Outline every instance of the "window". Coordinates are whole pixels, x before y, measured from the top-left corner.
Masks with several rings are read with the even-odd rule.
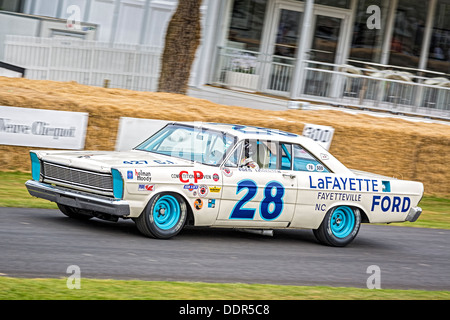
[[[24,1],[25,0],[0,0],[0,10],[5,11],[16,12],[23,13]]]
[[[243,148],[241,158],[239,165],[241,167],[246,167],[260,169],[278,169],[278,161],[277,156],[278,152],[278,144],[277,142],[257,140],[253,140],[246,139],[243,144]]]
[[[200,162],[204,164],[217,166],[222,162],[225,156],[235,142],[235,136],[227,135],[223,133],[208,129],[179,125],[168,125],[136,148],[138,150],[156,153],[180,158],[188,160]]]
[[[450,0],[439,0],[436,6],[436,10],[434,14],[434,22],[431,37],[428,60],[427,69],[440,72],[450,73],[450,19],[448,18],[450,15]]]
[[[381,55],[383,38],[386,28],[386,23],[387,11],[389,4],[387,0],[364,0],[362,1],[358,1],[358,4],[356,13],[350,55],[350,59],[377,63],[381,63]],[[375,28],[369,29],[367,25],[367,22],[370,16],[367,12],[368,6],[375,5],[381,9],[380,16],[381,16],[380,29]]]
[[[265,14],[266,12],[267,0],[235,0],[233,6],[229,30],[227,47],[258,52],[259,52]]]
[[[329,173],[329,170],[325,166],[307,151],[299,145],[293,145],[294,161],[294,170],[297,171],[322,172]]]
[[[391,42],[391,50],[389,64],[399,66],[416,68],[419,66],[419,62],[425,29],[427,13],[429,6],[429,1],[417,0],[399,0],[395,18],[394,30]]]

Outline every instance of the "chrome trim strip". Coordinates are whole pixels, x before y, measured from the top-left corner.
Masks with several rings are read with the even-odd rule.
[[[56,177],[44,177],[43,182],[46,182],[50,184],[54,183],[73,188],[77,188],[77,187],[84,190],[84,191],[88,191],[97,192],[101,194],[113,196],[113,189],[111,188],[112,189],[101,188],[89,185],[82,184],[70,181],[54,178]]]

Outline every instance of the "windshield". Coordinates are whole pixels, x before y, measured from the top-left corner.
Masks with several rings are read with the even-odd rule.
[[[236,137],[225,133],[209,129],[195,127],[177,124],[171,124],[164,128],[134,149],[138,150],[156,153],[176,157],[209,165],[218,166],[223,160],[228,152],[234,144]]]

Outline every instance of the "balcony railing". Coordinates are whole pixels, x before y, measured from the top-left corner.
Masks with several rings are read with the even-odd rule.
[[[308,60],[302,62],[298,69],[295,69],[296,59],[269,55],[233,48],[227,48],[221,47],[218,54],[216,72],[213,80],[215,84],[234,89],[272,94],[299,99],[306,99],[326,103],[384,110],[393,112],[418,114],[424,116],[433,116],[450,119],[450,81],[444,77],[429,78],[417,76],[409,72],[389,70],[376,70],[372,68],[357,68],[351,65],[338,65]],[[300,72],[300,86],[293,87],[293,80],[294,72]]]

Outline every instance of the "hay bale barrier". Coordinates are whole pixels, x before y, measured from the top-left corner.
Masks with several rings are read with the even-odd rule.
[[[232,107],[213,103],[209,101],[176,94],[134,91],[121,89],[108,89],[83,85],[73,82],[60,82],[5,78],[0,76],[0,105],[7,106],[81,112],[89,112],[89,119],[85,146],[85,150],[114,150],[120,117],[129,117],[181,121],[200,121],[228,123],[268,127],[301,134],[305,123],[310,123],[335,127],[335,132],[330,151],[348,167],[394,177],[424,182],[426,194],[450,196],[450,125],[433,123],[415,122],[394,118],[379,117],[362,114],[352,114],[340,111],[320,110],[297,110],[275,111],[258,110],[241,107]],[[0,145],[0,171],[30,171],[29,151],[31,147],[21,147]]]

